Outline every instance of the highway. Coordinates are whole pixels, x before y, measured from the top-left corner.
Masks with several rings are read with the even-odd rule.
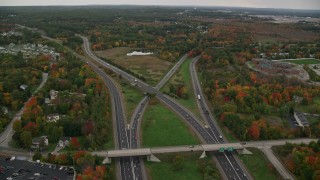
[[[123,107],[121,95],[119,90],[115,84],[112,80],[104,71],[99,68],[93,63],[89,61],[87,62],[98,75],[100,75],[109,89],[110,93],[112,97],[113,111],[113,118],[115,121],[116,128],[114,129],[115,131],[115,142],[119,149],[128,149],[129,147],[129,139],[126,127],[126,122],[124,114],[125,114]],[[130,160],[131,158],[121,158],[119,159],[121,172],[120,175],[121,175],[121,179],[128,180],[134,180],[132,171],[133,167]]]
[[[215,141],[200,122],[200,121],[196,119],[195,115],[178,103],[175,100],[168,96],[163,94],[163,93],[151,86],[137,79],[133,76],[123,71],[118,68],[111,65],[100,59],[93,54],[90,49],[89,43],[87,38],[83,37],[82,37],[84,41],[85,47],[85,52],[94,60],[103,66],[113,71],[118,74],[121,74],[123,78],[128,80],[129,82],[133,82],[142,90],[151,94],[155,94],[158,99],[167,105],[182,117],[190,126],[200,138],[203,141],[207,143],[214,143]]]
[[[167,105],[177,113],[185,120],[204,143],[211,144],[222,142],[224,140],[217,138],[216,133],[210,133],[196,117],[189,111],[175,101],[171,98],[165,95],[153,87],[152,87],[133,76],[123,71],[118,68],[113,66],[97,57],[92,53],[90,47],[88,39],[86,37],[82,37],[84,42],[85,52],[94,60],[103,66],[119,74],[130,82],[137,84],[137,86],[145,92],[147,92],[151,94],[155,94],[158,99]],[[246,175],[242,171],[237,173],[237,169],[241,169],[238,163],[230,153],[216,154],[218,162],[223,162],[222,168],[224,168],[227,175],[229,179],[247,179]],[[211,130],[214,128],[210,126]]]
[[[140,133],[141,121],[144,111],[146,108],[149,100],[149,96],[145,96],[139,103],[136,108],[131,118],[130,131],[130,148],[139,148],[140,146]],[[172,76],[179,68],[183,62],[187,59],[187,55],[184,55],[168,72],[162,79],[155,87],[155,89],[160,89]],[[137,167],[135,170],[135,174],[140,174],[140,173],[138,169],[141,165],[141,171],[143,179],[147,179],[143,161],[137,158],[132,160],[135,167]]]
[[[137,79],[133,76],[103,61],[97,57],[91,52],[88,40],[84,37],[82,37],[84,41],[84,48],[86,53],[94,60],[105,67],[112,70],[117,73],[122,75],[128,81],[136,83],[139,88],[146,92],[156,95],[162,102],[166,104],[170,107],[182,117],[191,127],[195,131],[202,141],[208,144],[219,143],[224,143],[223,138],[220,138],[221,133],[216,129],[214,125],[214,121],[209,121],[206,117],[205,119],[209,126],[209,128],[205,128],[200,121],[196,119],[194,115],[189,111],[169,97],[158,91],[165,82],[169,77],[165,76],[163,80],[155,87],[152,87],[141,81]],[[113,97],[114,109],[114,114],[116,121],[116,129],[117,131],[116,136],[119,149],[135,148],[139,147],[137,142],[136,139],[137,132],[133,135],[130,130],[126,129],[125,119],[124,115],[122,102],[120,94],[115,85],[109,77],[100,69],[92,63],[88,62],[92,66],[94,71],[102,77],[108,86]],[[133,159],[136,157],[132,157],[128,158],[120,158],[121,174],[121,179],[142,179],[139,176],[135,176],[137,171],[134,169],[142,169],[140,168],[133,168],[136,166],[131,162],[137,161],[139,166],[140,164],[139,159]],[[236,160],[231,159],[232,155],[227,153],[223,155],[217,153],[217,158],[220,163],[219,158],[223,163],[223,159],[226,158],[232,168],[228,171],[235,171],[235,175],[228,176],[231,179],[248,179],[244,176],[240,177],[237,169],[243,169],[235,167],[238,163],[237,164]],[[209,111],[205,111],[208,109],[204,101],[203,106],[203,112],[204,116],[212,117]],[[137,122],[136,125],[132,126],[134,123],[130,126],[138,130],[139,126]],[[228,167],[224,168],[226,174],[231,172],[227,172]],[[143,111],[143,108],[138,107],[138,111]],[[143,99],[142,103],[147,102],[147,100]],[[130,137],[134,138],[135,145],[132,140]],[[201,93],[201,89],[199,89],[198,93]],[[139,118],[135,120],[139,123]],[[147,103],[140,105],[142,107]],[[141,115],[139,112],[136,114]]]
[[[209,108],[207,104],[201,89],[200,83],[197,76],[195,64],[196,64],[200,57],[200,56],[194,58],[190,64],[189,70],[190,70],[195,96],[197,97],[197,103],[202,116],[208,125],[207,131],[211,134],[212,137],[214,137],[217,143],[222,143],[226,142],[224,140],[221,132],[218,125],[217,125],[215,120],[211,113]],[[214,152],[215,156],[220,165],[228,179],[248,179],[249,172],[245,172],[245,169],[232,153],[228,152],[221,153],[217,152]]]

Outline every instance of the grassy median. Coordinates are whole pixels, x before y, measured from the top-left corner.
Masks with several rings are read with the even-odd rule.
[[[130,119],[134,111],[138,104],[142,99],[144,95],[143,94],[143,93],[133,86],[124,81],[121,82],[121,87],[124,99],[125,100],[126,112],[127,121],[130,122]]]
[[[191,74],[190,75],[189,67],[192,60],[193,59],[187,59],[180,67],[176,74],[174,74],[170,80],[166,84],[163,88],[162,91],[168,94],[172,97],[176,98],[176,99],[180,104],[184,106],[192,112],[199,117],[201,117],[198,108],[197,104],[197,100],[194,94],[194,90],[193,90]],[[179,98],[175,97],[175,95],[169,92],[170,90],[170,85],[177,86],[181,84],[183,84],[185,87],[187,95],[187,98]]]
[[[150,101],[145,113],[143,117],[142,128],[142,143],[144,147],[168,146],[179,145],[198,144],[199,141],[182,119],[174,112],[170,110],[164,105],[160,103],[157,99],[153,98]]]
[[[281,179],[281,178],[274,167],[260,150],[255,148],[249,148],[247,149],[253,153],[254,154],[248,155],[238,155],[238,156],[240,159],[246,166],[252,175],[255,179],[264,180],[274,180]]]

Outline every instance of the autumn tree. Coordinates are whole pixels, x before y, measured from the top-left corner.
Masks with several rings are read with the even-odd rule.
[[[258,140],[260,136],[260,128],[257,121],[253,121],[250,128],[249,129],[249,133],[254,140]]]
[[[32,141],[32,137],[31,133],[27,131],[23,131],[20,136],[21,142],[23,143],[23,147],[27,149],[29,149],[31,147]]]

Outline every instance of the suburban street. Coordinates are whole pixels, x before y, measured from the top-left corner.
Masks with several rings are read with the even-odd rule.
[[[6,127],[4,131],[0,134],[0,146],[3,147],[9,147],[8,143],[10,142],[14,133],[14,130],[12,128],[14,120],[21,119],[21,114],[22,116],[25,107],[23,106],[15,115],[10,122]],[[42,88],[46,82],[48,78],[48,74],[46,73],[42,73],[42,80],[40,84],[37,88],[32,94],[34,94]],[[32,97],[32,96],[26,101],[28,102]]]
[[[293,180],[295,179],[283,165],[276,156],[275,156],[270,148],[261,148],[261,150],[273,165],[275,168],[279,173],[285,180]]]

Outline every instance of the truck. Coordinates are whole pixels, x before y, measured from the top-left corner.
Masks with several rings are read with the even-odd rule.
[[[201,98],[201,96],[198,94],[197,96],[199,101]]]

